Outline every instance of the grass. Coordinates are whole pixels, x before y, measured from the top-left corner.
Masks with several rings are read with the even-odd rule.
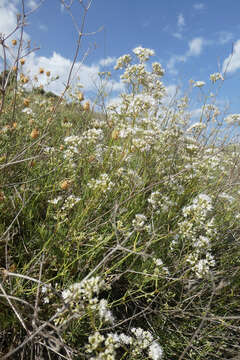
[[[96,112],[74,93],[71,104],[39,89],[27,91],[24,75],[18,77],[18,89],[13,82],[6,89],[4,106],[1,115],[0,142],[0,202],[1,220],[0,256],[1,270],[0,297],[0,354],[3,359],[90,359],[230,359],[239,356],[239,267],[239,145],[230,141],[224,121],[215,104],[206,99],[200,122],[193,128],[187,98],[176,98],[168,105],[161,104],[164,98],[163,71],[155,62],[150,72],[146,70],[145,63],[152,54],[146,49],[136,48],[135,52],[137,64],[127,56],[119,58],[116,69],[123,70],[123,77],[129,90],[121,95],[121,105],[108,107],[107,112]]]

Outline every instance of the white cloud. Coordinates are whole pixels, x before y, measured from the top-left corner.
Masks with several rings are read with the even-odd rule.
[[[222,68],[222,69],[223,74],[226,70],[227,73],[233,73],[240,69],[240,40],[238,40],[235,44],[233,50],[233,52],[224,60]]]
[[[189,51],[187,52],[187,56],[197,56],[201,54],[203,46],[203,38],[199,37],[195,38],[189,42]]]
[[[19,11],[16,5],[19,5],[19,1],[14,0],[10,2],[11,1],[5,0],[0,0],[0,32],[4,38],[10,34],[12,32],[13,32],[16,27],[17,23],[17,14]],[[7,57],[11,64],[14,58],[15,60],[16,52],[16,48],[12,48],[11,44],[11,40],[14,39],[18,39],[20,30],[19,28],[6,42],[6,45],[10,46],[9,47],[9,49],[7,53]],[[23,35],[23,41],[25,42],[30,39],[27,33],[24,30]],[[3,56],[2,47],[0,49],[0,61]]]
[[[1,0],[0,11],[0,19],[1,29],[1,33],[6,36],[7,35],[12,31],[13,31],[16,26],[17,22],[16,16],[17,14],[17,9],[15,5],[13,3],[9,4],[9,2],[4,0]]]
[[[176,32],[172,34],[175,38],[182,39],[182,34],[180,32]]]
[[[202,3],[195,3],[193,6],[194,9],[197,10],[201,10],[205,9],[205,5]]]
[[[109,66],[116,62],[116,58],[114,57],[107,57],[107,58],[100,60],[99,64],[104,67],[105,66]]]
[[[172,74],[175,74],[175,76],[178,72],[176,68],[175,67],[176,63],[181,62],[185,62],[187,60],[187,56],[183,55],[173,55],[170,59],[168,63],[167,62],[167,67],[168,71]]]
[[[200,119],[202,115],[203,111],[202,107],[200,108],[198,108],[191,111],[191,117],[195,119]]]
[[[39,29],[46,32],[47,30],[48,32],[48,27],[44,24],[40,24],[39,27]]]
[[[28,0],[27,5],[27,7],[31,9],[32,10],[36,9],[38,7],[39,3],[35,0]]]
[[[220,44],[224,44],[232,40],[233,38],[233,34],[230,32],[225,31],[221,31],[221,33],[220,31],[218,35],[219,37],[218,41]]]
[[[177,20],[177,24],[180,29],[182,29],[185,25],[185,21],[184,17],[182,13],[181,12],[178,16]]]
[[[176,64],[180,62],[186,62],[189,57],[196,56],[200,55],[202,51],[204,44],[208,43],[203,39],[204,38],[198,37],[196,38],[195,38],[188,43],[189,48],[187,52],[185,54],[181,55],[174,55],[172,56],[167,64],[167,68],[170,73],[176,75],[178,72],[176,68],[175,67]]]

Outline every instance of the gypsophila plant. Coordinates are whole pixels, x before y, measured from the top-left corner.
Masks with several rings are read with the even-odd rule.
[[[1,270],[0,293],[0,359],[114,359],[229,359],[238,356],[239,322],[239,195],[239,142],[228,134],[239,127],[240,114],[222,113],[212,92],[224,83],[224,74],[212,73],[207,81],[190,81],[190,90],[205,98],[194,118],[190,94],[181,92],[169,101],[162,65],[154,60],[155,51],[139,46],[117,59],[115,69],[122,89],[118,103],[105,103],[114,82],[110,71],[100,73],[99,92],[91,102],[82,84],[71,84],[72,66],[64,92],[59,96],[47,91],[47,86],[58,79],[49,69],[42,67],[34,75],[28,70],[27,46],[21,33],[16,39],[1,36],[2,52],[13,51],[19,44],[19,51],[12,63],[6,55],[5,69],[9,64],[9,72],[1,73],[0,180],[0,252]],[[26,14],[23,9],[15,30],[23,30]],[[79,1],[85,16],[92,1]],[[83,29],[78,29],[78,46],[84,34]],[[71,13],[71,3],[62,2],[63,7]],[[209,82],[212,93],[207,94]]]

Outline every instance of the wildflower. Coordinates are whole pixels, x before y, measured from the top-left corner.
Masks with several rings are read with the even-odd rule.
[[[61,199],[62,201],[62,197],[60,196],[57,197],[57,198],[50,200],[47,201],[52,204],[57,204]]]
[[[15,39],[12,40],[12,45],[15,46],[17,45],[17,40]]]
[[[39,71],[40,74],[43,74],[44,73],[44,69],[42,68],[40,68]]]
[[[240,124],[240,114],[231,114],[229,115],[223,120],[229,124],[233,124],[237,123]]]
[[[162,348],[157,341],[154,341],[150,346],[149,348],[149,352],[148,353],[150,358],[154,360],[158,360],[162,358],[163,354],[163,350]]]
[[[211,83],[215,83],[217,80],[221,80],[224,81],[223,75],[222,74],[218,72],[219,73],[214,73],[210,75],[210,80],[213,82]]]
[[[205,82],[203,81],[195,81],[194,86],[195,87],[199,87],[199,88],[204,86],[205,84]]]
[[[51,73],[49,72],[51,71],[46,71],[46,76],[48,76],[49,77]]]
[[[20,59],[20,64],[23,65],[25,64],[25,59],[21,58],[23,59]]]
[[[12,68],[13,72],[16,72],[17,70],[17,66],[13,66]]]
[[[133,225],[135,230],[138,231],[139,231],[143,230],[144,226],[145,223],[147,219],[145,215],[141,214],[137,214],[136,213],[135,218],[132,222],[132,226]]]
[[[34,128],[36,129],[33,129],[30,135],[32,139],[36,139],[39,135],[39,133],[38,129]]]
[[[186,132],[190,132],[195,129],[201,129],[199,130],[206,128],[206,125],[203,123],[198,122],[196,123],[195,123],[189,127],[186,131]]]
[[[138,57],[141,62],[144,62],[148,60],[151,55],[152,57],[155,53],[154,50],[145,48],[143,48],[140,46],[133,49],[133,53]]]

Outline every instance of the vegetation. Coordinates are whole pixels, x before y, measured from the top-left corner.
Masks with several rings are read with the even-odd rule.
[[[98,114],[80,92],[63,94],[61,98],[37,89],[27,90],[28,82],[22,63],[14,86],[5,86],[8,77],[2,74],[2,106],[0,130],[0,212],[0,257],[1,271],[0,294],[0,354],[2,359],[197,359],[230,359],[239,355],[240,318],[239,313],[240,270],[239,243],[239,145],[231,140],[224,118],[210,96],[206,97],[198,123],[193,121],[189,107],[189,97],[175,98],[167,105],[165,87],[162,81],[164,71],[159,63],[147,63],[155,52],[139,47],[133,50],[133,55],[125,55],[118,59],[115,70],[122,71],[121,79],[126,83],[126,91],[122,92],[119,104],[107,106]],[[217,73],[210,76],[212,83],[222,81],[223,75]],[[237,114],[225,118],[229,123],[240,120]],[[41,76],[50,76],[45,69],[40,69]],[[194,82],[196,88],[203,86],[203,82]]]

